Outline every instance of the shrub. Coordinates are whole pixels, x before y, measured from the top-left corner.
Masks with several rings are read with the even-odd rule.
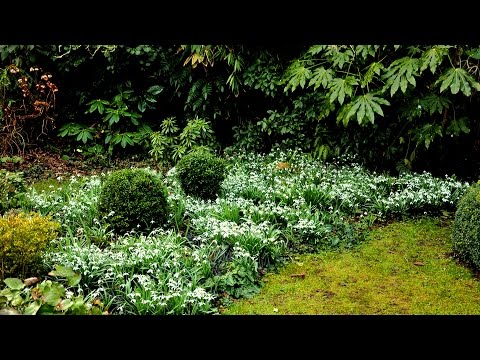
[[[11,208],[16,207],[18,202],[18,195],[25,191],[25,184],[23,178],[23,174],[20,172],[11,172],[1,169],[0,172],[0,213],[3,213]]]
[[[109,224],[114,232],[118,234],[122,234],[134,229],[140,232],[148,231],[165,223],[167,219],[168,210],[167,203],[167,190],[162,181],[159,174],[156,174],[145,169],[123,169],[111,173],[104,182],[101,189],[99,197],[98,208],[100,216]]]
[[[225,163],[223,159],[218,158],[203,148],[199,148],[184,156],[177,164],[177,173],[182,188],[186,194],[205,199],[215,199],[220,189],[221,184],[225,177]]]
[[[480,185],[477,184],[470,187],[459,201],[455,216],[452,232],[453,251],[454,251],[460,259],[480,269]]]
[[[23,278],[29,275],[36,275],[39,269],[41,255],[48,243],[56,238],[60,224],[54,221],[48,216],[45,217],[35,212],[25,213],[22,212],[18,213],[8,213],[0,218],[0,280],[11,276]]]

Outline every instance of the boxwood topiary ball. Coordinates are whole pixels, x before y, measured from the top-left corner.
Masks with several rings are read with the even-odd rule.
[[[468,263],[478,269],[480,269],[480,185],[472,185],[467,191],[460,200],[457,207],[452,232],[453,249],[460,259]]]
[[[104,182],[99,196],[98,209],[100,215],[105,222],[111,226],[115,233],[122,234],[134,229],[140,232],[145,232],[161,226],[167,221],[168,211],[167,198],[168,192],[162,181],[161,177],[150,172],[144,169],[122,169],[114,172],[109,175]]]
[[[225,164],[224,160],[203,149],[199,149],[191,152],[180,159],[176,166],[176,169],[181,186],[185,194],[205,199],[215,199],[220,189],[221,184],[225,177]]]

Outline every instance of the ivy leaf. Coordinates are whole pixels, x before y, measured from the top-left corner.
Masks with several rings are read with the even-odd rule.
[[[452,94],[457,94],[460,90],[466,96],[471,96],[471,85],[475,90],[480,91],[480,83],[476,82],[474,78],[465,70],[461,68],[450,68],[442,74],[439,78],[435,83],[436,86],[441,81],[440,92],[443,92],[448,86]]]
[[[424,71],[428,66],[433,75],[436,70],[437,66],[441,65],[444,56],[448,54],[448,49],[452,46],[434,46],[429,49],[425,51],[422,55],[420,59],[420,73]]]
[[[341,78],[336,78],[331,81],[329,86],[330,90],[329,100],[331,104],[336,100],[341,104],[343,104],[346,95],[352,96],[353,89],[353,85],[358,85],[358,82],[356,78],[352,76],[348,76],[343,79]]]
[[[420,100],[420,105],[429,112],[430,115],[433,115],[436,111],[440,114],[442,113],[444,109],[449,107],[451,102],[448,98],[440,96],[438,96],[434,94],[430,94]]]
[[[415,58],[408,57],[404,57],[391,63],[386,72],[381,78],[386,79],[385,89],[390,88],[390,92],[391,98],[400,88],[404,94],[409,83],[414,86],[416,86],[415,76],[418,76],[417,72],[419,67],[419,59]]]
[[[322,66],[317,68],[313,71],[312,77],[309,82],[308,87],[310,87],[314,84],[314,90],[316,90],[322,84],[323,88],[327,88],[327,87],[329,83],[332,79],[334,74],[334,71],[330,69],[326,69]]]

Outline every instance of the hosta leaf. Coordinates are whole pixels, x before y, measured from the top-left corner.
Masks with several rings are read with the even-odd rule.
[[[404,57],[391,63],[386,72],[382,77],[386,81],[385,88],[386,89],[390,88],[390,95],[393,96],[397,92],[399,88],[400,88],[404,94],[406,90],[409,83],[416,87],[415,76],[418,76],[417,72],[419,68],[419,59],[415,58],[408,57]]]
[[[448,54],[448,49],[452,46],[444,46],[436,45],[425,51],[422,55],[420,59],[420,73],[424,71],[428,66],[433,75],[435,73],[436,69],[442,62],[444,56]]]

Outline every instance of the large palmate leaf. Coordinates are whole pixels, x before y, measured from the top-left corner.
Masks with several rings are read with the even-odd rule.
[[[299,85],[304,88],[307,80],[311,77],[312,71],[306,67],[305,62],[301,62],[297,60],[291,64],[286,71],[286,77],[288,80],[287,84],[284,90],[286,93],[290,88],[293,92]]]
[[[346,95],[351,97],[353,92],[353,86],[358,85],[358,81],[356,77],[352,76],[347,76],[344,78],[336,78],[332,80],[329,85],[329,100],[332,104],[336,100],[341,104],[343,104]]]
[[[368,94],[358,96],[353,99],[348,105],[344,112],[340,111],[337,121],[343,121],[344,126],[346,126],[351,118],[356,115],[358,123],[360,124],[364,123],[365,119],[369,120],[373,125],[375,117],[375,113],[379,115],[384,116],[383,110],[380,105],[391,105],[388,101],[371,93],[366,93]]]
[[[470,130],[467,117],[460,117],[462,118],[454,119],[452,120],[446,131],[447,135],[452,135],[457,136],[461,135],[462,132],[467,134],[470,133]]]
[[[416,86],[415,76],[418,76],[417,72],[419,68],[419,59],[415,58],[408,57],[404,57],[391,63],[386,72],[382,77],[386,81],[385,88],[386,89],[390,88],[390,95],[393,96],[400,88],[404,94],[409,83],[414,86]]]
[[[379,62],[372,62],[368,67],[368,69],[364,75],[361,82],[361,87],[363,88],[367,85],[374,79],[375,75],[380,76],[381,72],[384,68],[383,64]]]
[[[420,100],[420,104],[424,109],[428,111],[430,115],[433,115],[436,111],[440,114],[442,113],[444,109],[449,107],[451,103],[449,99],[445,97],[441,96],[438,96],[432,93],[426,96],[422,99]]]
[[[327,87],[329,83],[332,79],[334,74],[334,71],[330,69],[326,69],[322,66],[317,68],[313,71],[312,76],[308,84],[308,87],[314,86],[314,90],[316,90],[320,85],[324,87],[322,88],[327,88]]]
[[[449,87],[452,94],[456,94],[460,91],[466,96],[471,96],[471,87],[480,92],[480,83],[476,82],[474,78],[465,70],[461,68],[450,68],[442,74],[439,78],[435,83],[435,85],[441,83],[440,92],[442,92]]]
[[[374,57],[379,47],[378,45],[357,45],[355,48],[356,55],[364,59],[365,59],[369,56],[370,56]]]
[[[428,66],[433,75],[435,72],[437,67],[441,64],[444,57],[448,54],[448,50],[452,46],[445,46],[437,45],[430,48],[423,53],[420,59],[420,73],[424,71]]]

